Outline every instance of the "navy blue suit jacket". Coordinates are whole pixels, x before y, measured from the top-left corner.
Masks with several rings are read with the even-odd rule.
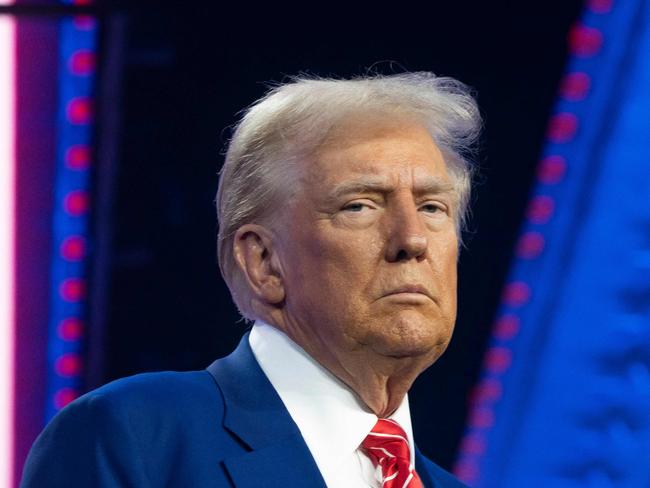
[[[62,410],[49,424],[32,447],[25,468],[21,488],[88,487],[188,488],[325,487],[322,477],[297,427],[252,354],[247,334],[232,354],[215,362],[204,371],[147,373],[116,381],[83,396]],[[416,451],[416,468],[426,487],[458,488],[464,485]]]

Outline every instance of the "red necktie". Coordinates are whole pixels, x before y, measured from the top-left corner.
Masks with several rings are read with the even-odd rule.
[[[379,419],[375,426],[362,443],[363,447],[375,466],[381,466],[383,481],[382,488],[423,488],[423,485],[414,468],[410,463],[410,450],[407,436],[398,423],[389,419]]]

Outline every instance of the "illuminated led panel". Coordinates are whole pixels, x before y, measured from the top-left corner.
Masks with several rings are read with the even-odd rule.
[[[14,49],[15,37],[13,16],[0,15],[0,196],[0,272],[0,488],[8,488],[12,486],[13,450],[14,356],[14,203],[15,197],[14,180],[15,157],[14,140],[15,121],[14,114]],[[0,0],[0,4],[6,5],[12,2]]]

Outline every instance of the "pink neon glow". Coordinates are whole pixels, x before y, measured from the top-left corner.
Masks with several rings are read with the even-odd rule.
[[[93,104],[91,99],[87,97],[78,97],[73,99],[68,103],[67,110],[67,116],[70,123],[80,125],[90,123],[93,115]]]
[[[537,232],[525,232],[520,238],[516,247],[516,254],[519,258],[526,259],[533,259],[539,257],[544,249],[545,245],[545,240],[542,234]]]
[[[74,170],[85,170],[90,166],[91,154],[90,148],[85,145],[73,145],[66,152],[65,159],[67,167]]]
[[[61,296],[65,301],[72,302],[77,302],[84,299],[86,295],[86,284],[85,280],[78,278],[68,278],[61,283],[59,290]]]
[[[85,239],[81,236],[74,235],[66,238],[63,242],[61,246],[61,256],[65,259],[69,261],[79,261],[85,257],[86,247],[86,243]]]
[[[532,222],[538,224],[544,224],[548,222],[553,215],[555,208],[555,199],[545,195],[540,195],[533,198],[529,204],[526,213],[527,218]]]
[[[518,307],[523,305],[530,299],[531,293],[530,287],[525,282],[512,282],[505,285],[503,293],[502,300],[508,305],[512,307]]]
[[[572,101],[579,101],[584,99],[588,94],[591,87],[591,78],[585,72],[573,72],[568,74],[561,80],[560,92],[561,96],[566,99]]]
[[[566,172],[567,166],[566,160],[562,157],[557,155],[552,155],[543,159],[540,163],[538,170],[538,177],[542,183],[549,184],[558,184],[564,177]]]
[[[547,136],[553,143],[564,143],[573,139],[578,129],[579,123],[578,119],[574,113],[558,113],[551,117],[548,127]]]
[[[89,200],[88,193],[82,190],[75,190],[68,193],[64,198],[64,207],[66,211],[71,215],[76,217],[82,215],[88,211],[89,205]]]
[[[70,56],[69,65],[70,69],[73,74],[80,76],[88,75],[93,73],[95,69],[96,63],[95,53],[88,50],[78,50]]]
[[[454,473],[458,478],[467,483],[471,483],[477,479],[478,479],[480,473],[477,462],[475,461],[468,459],[459,462],[454,469]]]
[[[13,419],[14,397],[14,354],[15,332],[14,288],[15,260],[14,248],[15,182],[15,77],[15,22],[12,16],[0,15],[0,193],[1,197],[0,202],[0,488],[8,488],[13,486],[14,444],[14,424]],[[7,5],[14,2],[3,0],[1,4]]]
[[[71,388],[63,388],[55,393],[54,402],[56,408],[60,409],[64,407],[78,397],[79,393],[75,390]]]
[[[73,341],[78,340],[82,337],[84,329],[84,324],[82,320],[78,318],[72,317],[64,319],[59,325],[58,330],[59,335],[63,340],[68,341]]]
[[[75,16],[73,21],[76,28],[80,30],[93,30],[96,26],[96,21],[94,17],[86,15],[79,15]]]
[[[492,347],[488,350],[484,359],[484,366],[489,372],[497,374],[502,373],[509,368],[512,361],[512,351],[506,347]]]
[[[62,376],[68,377],[72,376],[76,376],[80,374],[82,365],[81,359],[79,355],[73,353],[69,353],[60,356],[56,361],[55,366],[57,373]]]
[[[494,333],[495,337],[499,339],[504,341],[509,340],[515,337],[519,331],[520,327],[520,320],[518,316],[511,314],[507,314],[500,317],[496,322],[494,328]]]
[[[583,58],[588,58],[597,54],[603,46],[603,35],[601,31],[595,28],[586,26],[579,23],[572,27],[569,33],[569,46],[570,50],[575,56]]]

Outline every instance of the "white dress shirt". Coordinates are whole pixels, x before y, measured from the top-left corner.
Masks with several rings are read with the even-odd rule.
[[[249,342],[255,357],[263,371],[280,397],[292,418],[297,425],[326,483],[329,488],[378,488],[382,486],[381,469],[374,467],[372,462],[359,447],[378,419],[347,386],[318,363],[281,331],[258,320],[254,325],[249,337]],[[408,400],[406,395],[397,410],[389,417],[399,423],[406,433],[411,447],[411,465],[414,463],[413,437]]]

